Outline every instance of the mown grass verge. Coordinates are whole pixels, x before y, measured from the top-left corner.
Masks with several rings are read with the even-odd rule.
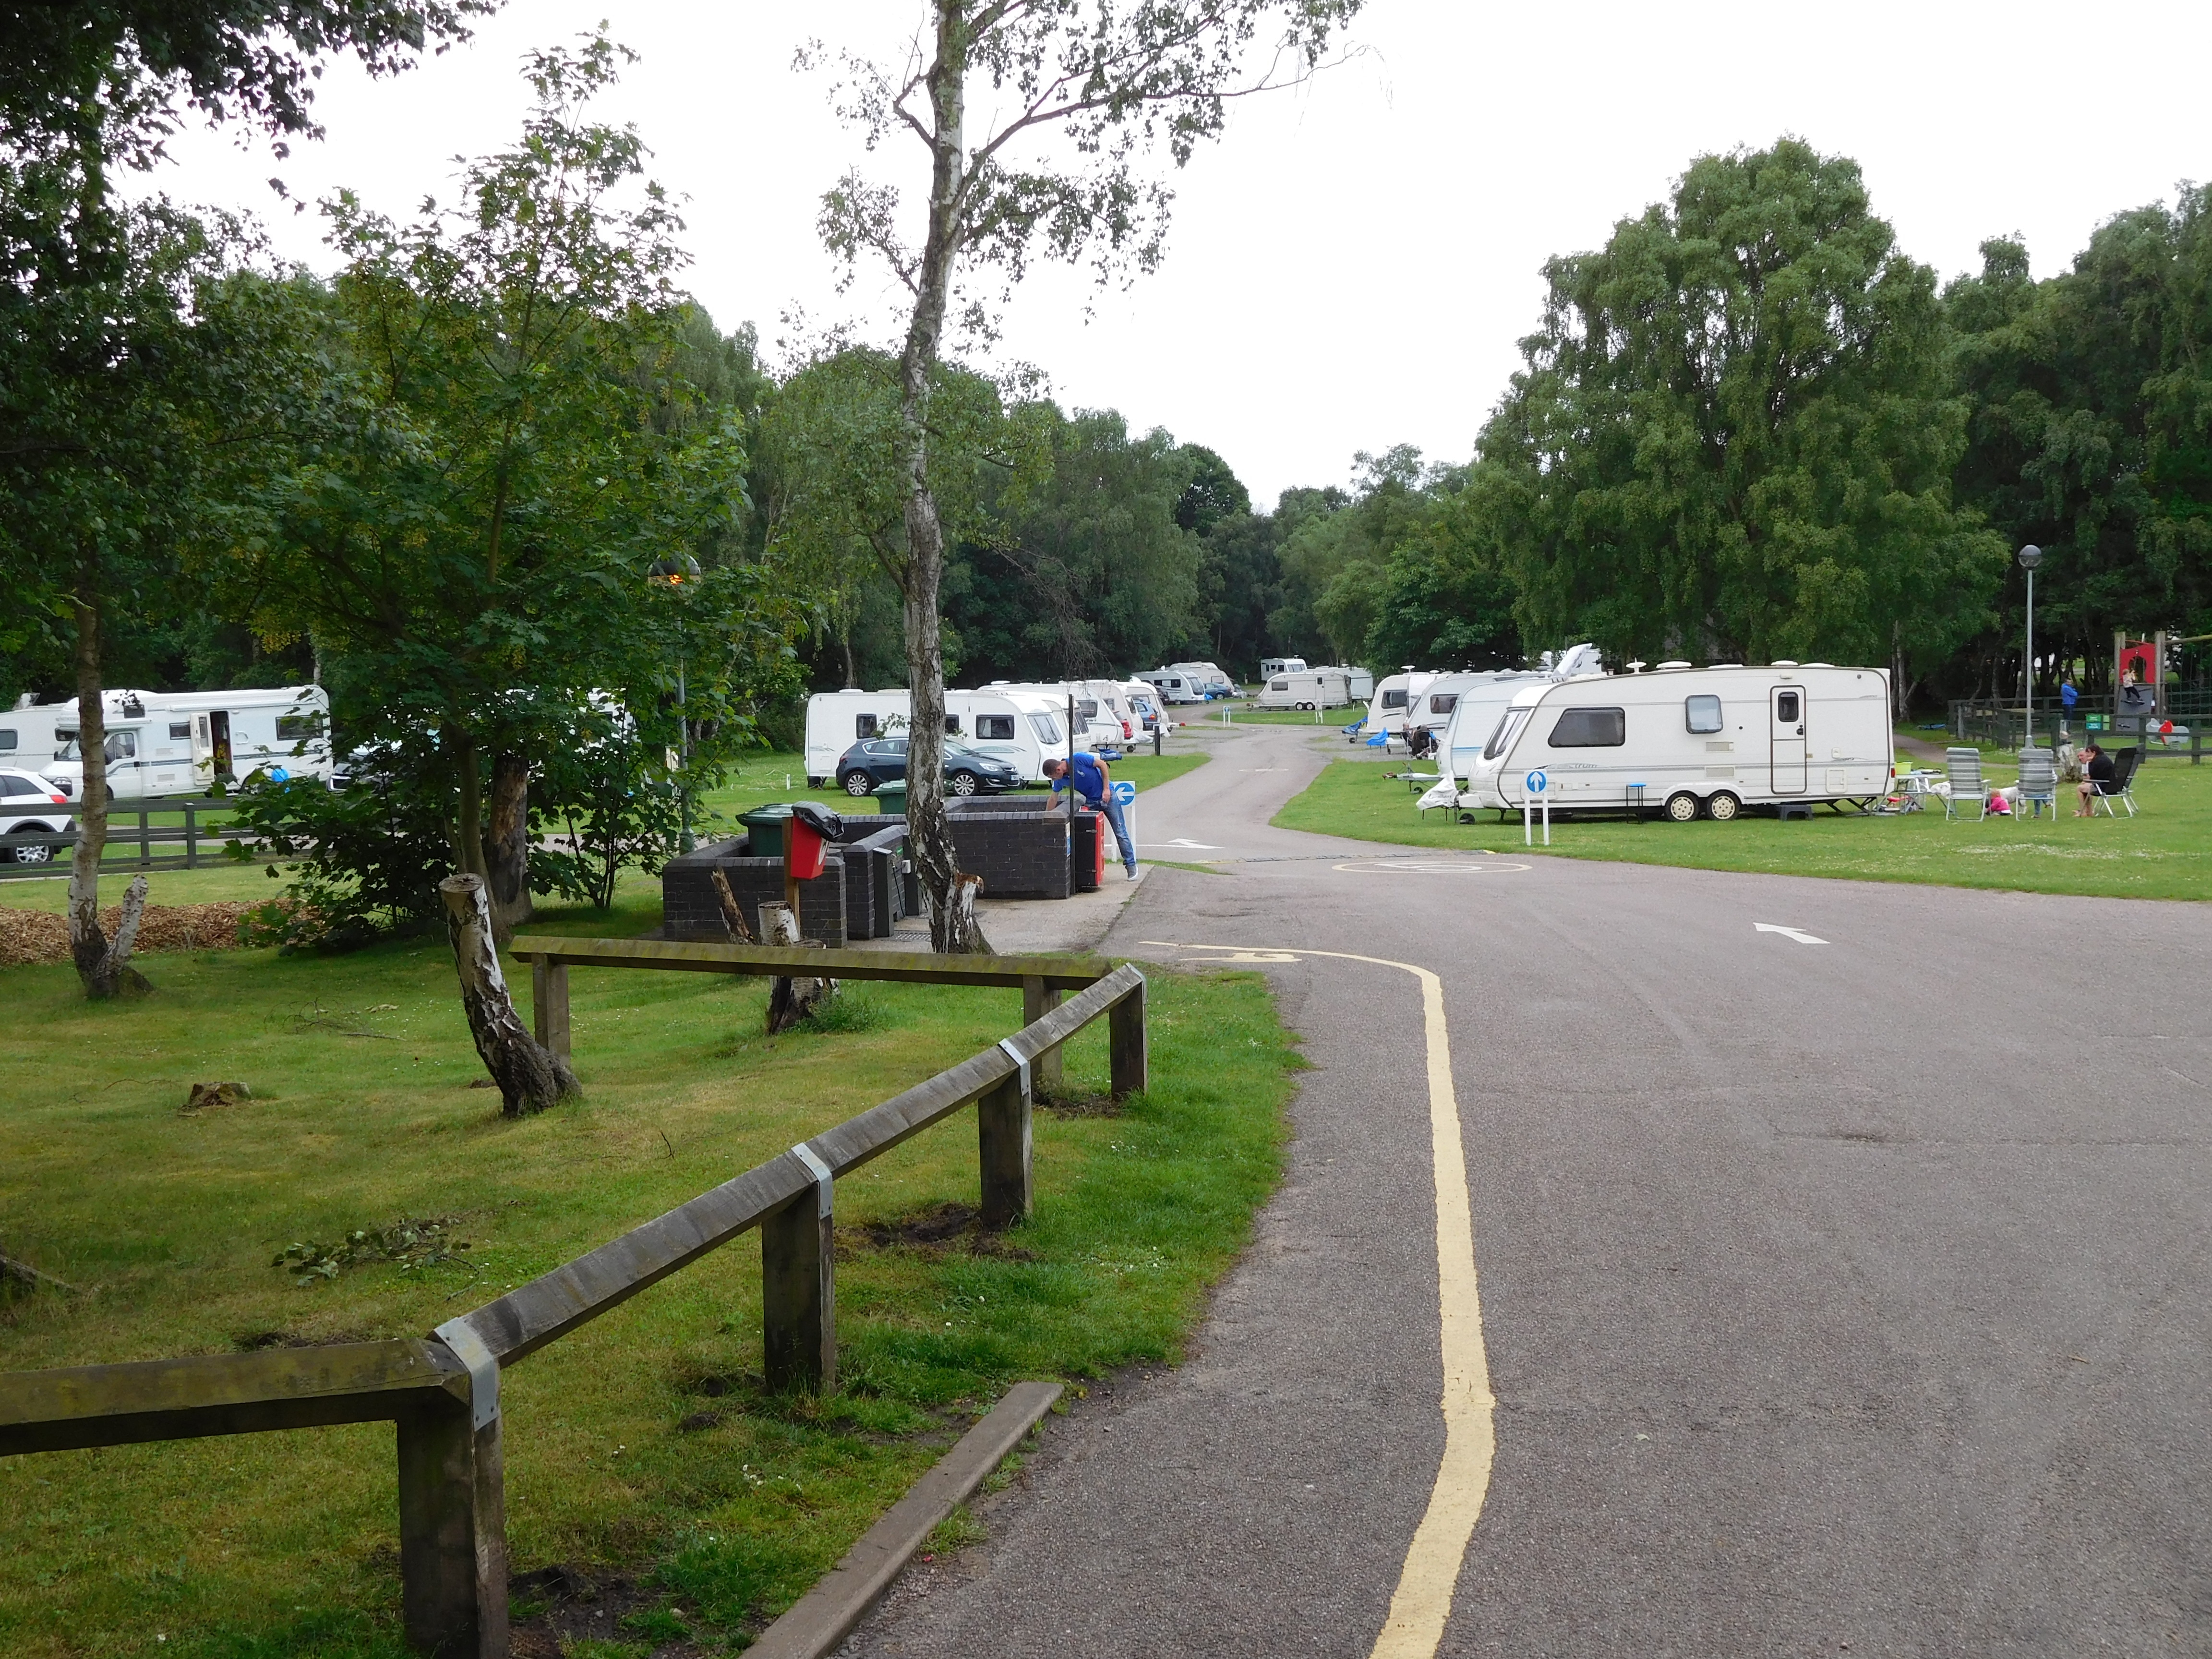
[[[2106,896],[2197,900],[2212,899],[2212,769],[2161,757],[2145,764],[2137,777],[2138,817],[2075,820],[2072,790],[2064,787],[2057,818],[1977,821],[1970,813],[1948,822],[1938,801],[1922,812],[1900,817],[1869,816],[1820,807],[1808,823],[1747,815],[1730,823],[1554,818],[1550,855],[1724,870]],[[1468,825],[1442,811],[1421,817],[1406,786],[1382,775],[1407,763],[1336,760],[1273,819],[1280,827],[1413,846],[1526,852],[1517,813],[1507,823],[1484,811]],[[1990,766],[1993,781],[2009,781],[2012,771]]]
[[[1015,993],[855,984],[842,1030],[762,1036],[763,983],[641,972],[572,970],[580,1104],[525,1121],[502,1121],[468,1042],[443,941],[417,939],[335,959],[237,951],[162,958],[156,995],[141,1005],[86,1005],[67,967],[5,969],[18,1034],[0,1138],[0,1241],[84,1293],[40,1296],[0,1314],[0,1369],[24,1369],[422,1332],[990,1044],[1020,1023]],[[642,1654],[681,1636],[705,1653],[731,1650],[810,1584],[1011,1381],[1172,1360],[1275,1179],[1293,1052],[1256,977],[1156,975],[1152,1002],[1152,1090],[1118,1113],[1040,1111],[1034,1218],[994,1237],[964,1221],[975,1194],[974,1128],[963,1114],[839,1184],[842,1391],[820,1401],[769,1400],[759,1392],[758,1243],[750,1235],[515,1368],[505,1382],[509,1527],[515,1571],[574,1563],[633,1585],[600,1652]],[[204,1659],[398,1659],[396,1494],[389,1425],[0,1459],[0,1647],[13,1659],[158,1653]],[[302,1285],[271,1260],[295,1242],[327,1246],[402,1218],[444,1220],[450,1259],[366,1262]],[[1104,1023],[1070,1046],[1070,1086],[1103,1092]],[[639,932],[658,912],[636,902],[608,918],[548,915],[546,930]],[[179,1113],[190,1082],[237,1079],[254,1091],[239,1105]]]

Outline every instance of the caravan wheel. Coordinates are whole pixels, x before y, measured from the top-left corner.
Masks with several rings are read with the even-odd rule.
[[[1730,793],[1720,792],[1711,796],[1705,805],[1708,816],[1715,822],[1728,822],[1735,819],[1740,814],[1741,808],[1740,800]]]
[[[1668,797],[1664,806],[1665,816],[1672,822],[1685,823],[1692,821],[1698,816],[1700,804],[1697,796],[1688,791],[1680,791]]]

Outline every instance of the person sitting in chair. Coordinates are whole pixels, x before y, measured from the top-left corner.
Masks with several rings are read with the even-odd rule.
[[[2089,817],[2094,815],[2094,801],[2101,787],[2112,785],[2115,775],[2114,763],[2111,757],[2094,742],[2084,746],[2080,756],[2083,769],[2082,777],[2078,786],[2079,805],[2075,816]]]

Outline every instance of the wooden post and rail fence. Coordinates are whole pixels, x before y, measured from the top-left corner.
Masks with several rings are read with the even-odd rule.
[[[235,802],[203,796],[173,798],[150,798],[108,804],[108,839],[102,866],[117,871],[186,868],[234,862],[235,856],[225,850],[231,841],[240,840],[247,858],[273,858],[258,836],[241,839],[224,819],[237,810]],[[19,796],[0,802],[9,819],[41,818],[70,823],[67,830],[0,835],[0,851],[8,856],[0,864],[0,881],[51,875],[70,857],[76,836],[75,822],[86,811],[80,802],[60,805]],[[182,824],[155,823],[155,819],[181,815]],[[21,861],[18,850],[32,853],[35,861]],[[155,853],[157,848],[179,848],[181,853]],[[202,823],[203,814],[214,816],[216,823]],[[128,850],[134,842],[137,850],[134,858]]]
[[[1005,1225],[1030,1212],[1033,1083],[1068,1040],[1102,1015],[1109,1020],[1111,1089],[1116,1099],[1147,1086],[1145,979],[1135,967],[1079,957],[952,957],[618,940],[518,940],[538,968],[539,1037],[567,1041],[565,969],[574,963],[755,974],[793,973],[1023,988],[1027,1012],[1070,989],[1074,994],[992,1048],[422,1337],[0,1375],[0,1455],[385,1420],[396,1423],[404,1628],[411,1647],[436,1659],[503,1659],[507,1651],[507,1588],[500,1376],[507,1368],[755,1227],[762,1231],[763,1358],[767,1386],[778,1391],[834,1389],[837,1365],[832,1230],[835,1181],[972,1103],[977,1105],[981,1206],[987,1224]]]

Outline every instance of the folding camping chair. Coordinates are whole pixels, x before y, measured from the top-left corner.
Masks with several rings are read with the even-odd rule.
[[[2113,776],[2110,782],[2093,786],[2090,813],[2094,816],[2097,806],[2102,803],[2108,816],[2117,817],[2115,801],[2125,805],[2132,818],[2136,810],[2132,793],[2133,780],[2144,752],[2142,747],[2136,746],[2119,751],[2114,757]]]
[[[1945,758],[1950,793],[1945,799],[1946,818],[1955,818],[1966,800],[1972,800],[1977,806],[1979,819],[1988,816],[1988,796],[1982,774],[1980,750],[1973,747],[1956,746],[1947,748]]]
[[[2048,748],[2029,747],[2020,750],[2018,793],[2021,809],[2033,805],[2034,816],[2040,817],[2046,805],[2055,817],[2057,814],[2057,769],[2053,751]]]

